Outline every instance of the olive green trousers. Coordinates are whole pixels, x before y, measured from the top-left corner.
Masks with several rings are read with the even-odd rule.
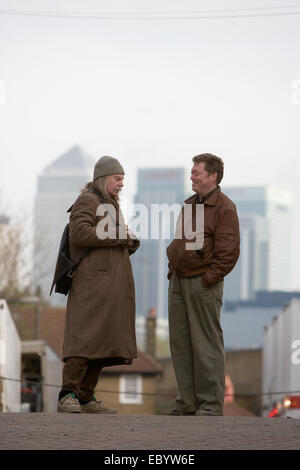
[[[210,288],[205,287],[201,280],[201,275],[190,278],[180,278],[176,275],[172,274],[169,285],[169,326],[171,355],[178,387],[178,396],[176,400],[176,410],[186,412],[194,412],[198,410],[208,410],[217,415],[223,415],[223,410],[225,387],[225,359],[223,334],[220,322],[220,315],[223,293],[223,280]]]

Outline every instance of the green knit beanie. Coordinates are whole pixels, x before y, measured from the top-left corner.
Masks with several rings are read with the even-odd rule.
[[[93,178],[94,180],[99,177],[103,176],[107,176],[113,174],[125,174],[124,170],[122,166],[117,159],[114,158],[109,156],[104,156],[99,159],[94,168],[94,174]]]

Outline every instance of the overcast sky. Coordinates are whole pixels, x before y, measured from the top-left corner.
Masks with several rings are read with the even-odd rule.
[[[280,13],[300,12],[300,0],[298,8],[274,8],[290,4],[282,1],[228,1],[160,0],[94,1],[0,0],[0,191],[12,210],[32,206],[38,174],[51,162],[77,143],[95,159],[107,154],[119,158],[125,169],[129,196],[135,192],[137,167],[155,166],[183,166],[190,172],[192,156],[209,151],[224,158],[225,165],[224,185],[274,185],[290,190],[294,196],[292,245],[293,249],[293,288],[300,288],[299,210],[300,186],[298,181],[300,170],[300,14],[276,16]],[[195,11],[232,9],[231,18],[134,20],[28,16],[1,14],[6,9],[55,12],[112,13],[182,12],[181,17]],[[245,14],[267,14],[271,16],[237,18]],[[197,16],[208,16],[213,13],[200,12]],[[229,14],[220,11],[212,14],[223,16]]]

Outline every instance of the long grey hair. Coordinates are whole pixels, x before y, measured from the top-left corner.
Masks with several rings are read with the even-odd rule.
[[[118,208],[118,204],[119,198],[118,196],[113,197],[109,195],[106,188],[107,186],[107,176],[102,176],[92,181],[87,183],[81,190],[81,194],[82,193],[95,189],[100,193],[105,201],[112,204]]]

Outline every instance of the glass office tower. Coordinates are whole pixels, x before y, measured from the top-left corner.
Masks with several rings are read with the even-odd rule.
[[[256,290],[280,291],[289,290],[291,285],[291,219],[292,197],[291,192],[277,188],[259,186],[261,187],[225,187],[221,189],[236,205],[239,216],[241,237],[241,251],[239,260],[233,271],[226,278],[224,300],[245,300],[253,298]]]
[[[172,211],[177,205],[177,214],[185,199],[185,173],[184,168],[151,168],[147,169],[138,169],[138,177],[137,192],[134,203],[143,205],[147,210],[147,215],[145,215],[144,223],[148,226],[148,230],[143,231],[148,233],[147,239],[141,239],[141,247],[132,258],[133,269],[135,280],[137,316],[146,316],[150,308],[156,308],[158,318],[167,318],[168,314],[168,281],[167,277],[168,267],[168,262],[166,254],[166,248],[170,243],[174,235],[174,226],[176,222],[176,211]],[[159,219],[152,216],[162,204],[166,205]],[[159,237],[151,238],[151,230],[156,236],[159,232]],[[169,218],[167,207],[171,210]],[[157,225],[159,222],[160,230]]]

